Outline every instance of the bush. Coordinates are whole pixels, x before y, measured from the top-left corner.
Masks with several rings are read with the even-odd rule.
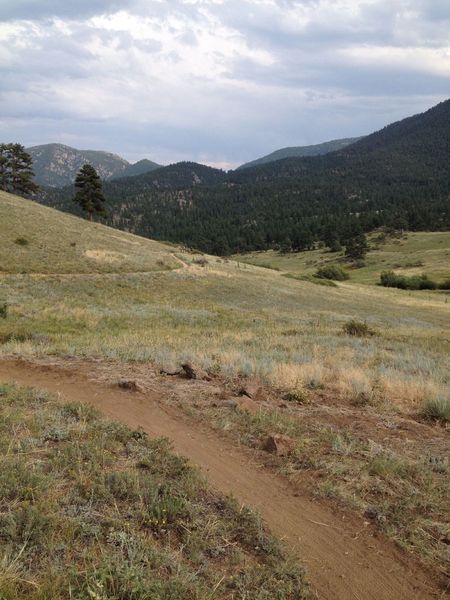
[[[439,284],[438,288],[442,290],[450,290],[450,277],[443,282]]]
[[[428,418],[446,423],[446,422],[450,422],[450,398],[437,398],[426,401],[422,408],[422,415]]]
[[[328,265],[319,268],[315,273],[315,277],[331,280],[340,281],[348,280],[350,278],[348,274],[338,265]]]
[[[29,240],[24,237],[17,237],[14,241],[15,244],[22,246],[26,246],[29,244]]]
[[[373,336],[375,332],[368,326],[366,322],[358,321],[353,319],[343,324],[343,331],[348,335],[356,337],[368,337]]]
[[[426,289],[431,290],[437,289],[438,286],[436,282],[432,280],[425,274],[418,276],[413,276],[409,277],[397,274],[392,271],[385,271],[380,274],[380,284],[385,287],[393,287],[401,289],[416,290],[422,290]]]
[[[8,308],[6,301],[4,301],[0,300],[0,318],[6,319],[7,318]]]

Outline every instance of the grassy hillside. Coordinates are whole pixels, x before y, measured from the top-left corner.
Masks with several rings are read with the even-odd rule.
[[[123,232],[113,230],[100,224],[93,223],[43,207],[35,203],[0,191],[0,272],[17,273],[98,273],[152,271],[158,271],[173,268],[179,264],[172,254],[174,249],[168,246]]]
[[[144,433],[101,418],[94,409],[82,404],[62,404],[42,391],[0,385],[0,597],[4,600],[87,600],[194,600],[264,598],[299,600],[307,595],[303,571],[285,556],[281,547],[264,529],[257,515],[233,501],[210,491],[201,477],[184,459],[173,454],[166,439],[147,439]]]
[[[274,405],[265,405],[253,416],[223,407],[204,406],[196,395],[178,404],[242,443],[254,445],[274,430],[295,438],[296,451],[279,466],[295,480],[309,477],[311,492],[362,514],[380,515],[375,522],[388,535],[444,572],[448,557],[440,540],[445,532],[445,517],[448,513],[448,466],[445,462],[444,429],[434,423],[450,421],[448,353],[450,348],[446,332],[450,315],[448,295],[442,291],[405,291],[364,284],[355,278],[331,288],[288,277],[275,270],[209,256],[181,253],[168,247],[81,220],[12,196],[2,196],[2,206],[8,220],[1,219],[0,254],[4,265],[0,277],[0,308],[6,303],[0,323],[0,356],[49,357],[79,357],[100,359],[168,368],[187,360],[200,364],[221,385],[237,386],[243,378],[257,379],[273,393]],[[407,239],[390,240],[377,251],[384,259],[405,265],[412,260],[423,260],[431,274],[442,274],[448,236],[438,233],[410,235]],[[97,260],[83,258],[79,268],[70,243],[76,233],[77,242],[89,230],[89,249],[123,253],[127,260],[108,263],[107,272],[100,272]],[[318,253],[266,258],[289,262],[290,273],[296,260],[313,260],[312,268],[328,255]],[[349,326],[353,319],[362,325],[355,336]],[[14,241],[20,235],[31,243],[20,247]],[[176,267],[169,270],[157,264],[159,259]],[[374,277],[368,266],[367,281]]]
[[[159,364],[192,358],[207,368],[228,376],[255,375],[281,388],[307,384],[310,376],[318,380],[318,384],[347,393],[353,384],[348,381],[350,365],[355,385],[369,389],[375,384],[382,385],[387,402],[411,411],[426,397],[443,395],[447,375],[439,356],[449,348],[442,331],[450,312],[443,292],[412,292],[359,285],[351,280],[332,289],[288,278],[275,271],[213,257],[183,254],[169,247],[75,218],[10,195],[3,195],[0,246],[2,269],[2,294],[9,305],[8,318],[0,320],[0,352],[76,354],[109,357],[124,360],[149,360]],[[378,334],[370,339],[356,339],[342,334],[342,327],[351,318],[367,322]],[[23,277],[24,273],[48,273],[48,277]],[[400,253],[396,261],[407,261],[411,258]],[[30,241],[26,246],[17,243],[18,237]]]
[[[431,278],[440,282],[450,277],[450,232],[413,232],[400,236],[384,236],[380,234],[369,235],[370,250],[364,261],[365,266],[354,269],[345,261],[343,252],[331,252],[325,249],[285,254],[273,251],[250,253],[236,256],[236,259],[251,264],[279,270],[297,276],[309,276],[314,274],[318,268],[331,264],[339,264],[345,269],[350,277],[350,282],[358,283],[375,284],[379,283],[381,271],[392,270],[397,273],[409,276],[425,273]]]

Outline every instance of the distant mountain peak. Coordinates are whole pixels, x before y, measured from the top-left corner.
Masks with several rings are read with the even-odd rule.
[[[27,148],[33,160],[33,169],[35,173],[35,179],[38,184],[50,187],[61,187],[73,183],[76,174],[83,164],[89,163],[96,169],[102,179],[107,180],[119,177],[144,173],[161,167],[148,159],[144,159],[134,164],[130,164],[127,160],[116,154],[110,152],[91,150],[80,150],[64,144],[56,143],[50,143]]]

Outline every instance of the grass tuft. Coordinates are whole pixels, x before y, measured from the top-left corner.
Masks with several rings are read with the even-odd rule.
[[[438,397],[439,398],[430,399],[426,401],[423,405],[422,410],[422,415],[427,418],[441,422],[446,423],[450,422],[450,398]]]

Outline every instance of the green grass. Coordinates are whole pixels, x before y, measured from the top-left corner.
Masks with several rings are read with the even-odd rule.
[[[93,408],[79,404],[64,405],[42,392],[3,385],[0,389],[0,597],[4,600],[86,599],[115,600],[169,600],[253,599],[296,600],[307,597],[303,571],[285,555],[283,548],[264,528],[257,514],[230,499],[211,492],[198,473],[183,459],[172,454],[168,442],[162,439],[149,439],[139,430],[133,431],[121,425],[101,418]]]
[[[343,252],[333,253],[325,249],[321,249],[289,254],[284,254],[273,251],[251,253],[235,256],[237,260],[290,273],[297,276],[313,276],[317,269],[336,264],[342,265],[353,283],[378,284],[381,271],[392,270],[402,275],[420,275],[424,273],[439,283],[444,281],[450,275],[450,232],[414,232],[398,237],[388,236],[384,238],[378,234],[371,234],[369,238],[371,248],[365,260],[365,266],[357,269],[352,268],[345,263]]]

